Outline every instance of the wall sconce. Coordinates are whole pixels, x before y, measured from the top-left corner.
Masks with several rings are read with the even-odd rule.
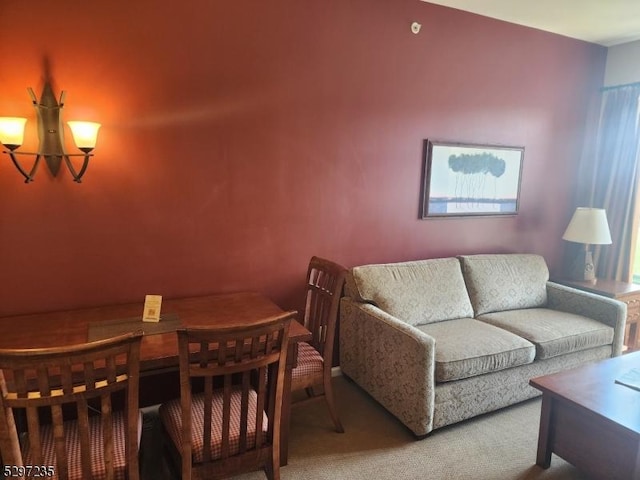
[[[72,121],[67,122],[77,147],[82,153],[66,153],[64,146],[64,129],[61,117],[61,111],[64,105],[65,91],[61,92],[59,102],[55,97],[51,86],[48,81],[44,87],[42,95],[39,101],[30,87],[28,91],[37,114],[39,145],[37,152],[21,152],[17,151],[23,142],[26,118],[14,117],[0,117],[0,141],[6,149],[2,152],[8,154],[15,166],[24,177],[26,183],[32,182],[40,161],[43,156],[51,172],[56,177],[63,158],[76,183],[80,183],[82,178],[86,171],[92,152],[96,144],[100,123]],[[28,173],[17,159],[19,155],[34,155],[35,159],[31,169]],[[74,167],[70,158],[76,156],[84,157],[83,164],[78,172]]]

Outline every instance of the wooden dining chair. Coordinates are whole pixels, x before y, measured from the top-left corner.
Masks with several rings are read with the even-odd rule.
[[[56,478],[62,480],[139,480],[138,449],[141,431],[141,416],[138,406],[141,333],[132,333],[84,344],[52,348],[22,349],[0,349],[0,452],[6,471],[14,478]],[[112,395],[123,392],[125,399],[124,410],[114,412],[113,408],[117,401]],[[24,430],[17,428],[14,413],[25,421]]]
[[[319,398],[325,398],[336,431],[340,433],[345,432],[338,416],[333,393],[331,372],[338,311],[347,269],[340,265],[331,261],[314,256],[310,261],[307,273],[306,298],[303,322],[306,328],[312,332],[312,338],[310,342],[302,342],[298,344],[297,366],[292,370],[292,391],[305,389],[307,396],[304,400],[309,400]]]
[[[247,471],[263,469],[269,479],[280,479],[280,432],[284,383],[290,321],[298,312],[287,312],[246,326],[181,329],[177,331],[179,354],[181,397],[161,405],[159,413],[169,441],[167,451],[179,462],[182,480],[223,478]]]

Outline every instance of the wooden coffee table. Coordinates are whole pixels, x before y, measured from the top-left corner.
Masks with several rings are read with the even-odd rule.
[[[529,384],[543,392],[538,446],[536,463],[543,468],[549,468],[553,452],[594,478],[613,479],[640,479],[640,391],[615,383],[615,379],[633,368],[640,368],[640,351],[574,369],[532,379]]]

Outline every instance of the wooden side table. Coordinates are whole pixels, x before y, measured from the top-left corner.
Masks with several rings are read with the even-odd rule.
[[[625,353],[640,349],[640,343],[638,338],[640,318],[640,285],[612,280],[600,279],[596,279],[595,282],[588,282],[576,281],[568,279],[552,279],[552,281],[558,283],[585,291],[612,298],[619,300],[627,304],[627,318],[625,330],[625,339],[624,344],[626,347]]]

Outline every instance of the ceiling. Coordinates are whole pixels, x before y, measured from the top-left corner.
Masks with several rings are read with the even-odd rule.
[[[610,46],[640,40],[640,0],[421,0],[430,3],[437,4],[539,29],[605,46]]]

